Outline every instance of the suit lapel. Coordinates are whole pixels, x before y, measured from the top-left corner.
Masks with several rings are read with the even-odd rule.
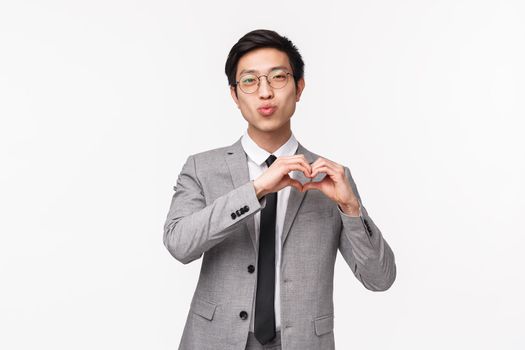
[[[250,180],[249,175],[249,171],[247,161],[247,156],[242,147],[241,140],[242,136],[236,142],[226,149],[225,158],[227,164],[232,178],[233,188],[237,188]],[[293,187],[290,187],[290,193],[286,211],[281,239],[281,245],[284,246],[285,241],[294,219],[306,193],[299,191]],[[257,252],[257,242],[258,238],[255,233],[255,224],[254,217],[252,214],[245,222],[255,250]],[[308,162],[311,163],[316,159],[315,155],[298,143],[298,147],[295,154],[304,154]],[[291,177],[303,183],[310,181],[301,171],[293,171]]]
[[[283,247],[289,232],[294,219],[303,200],[308,191],[306,192],[302,192],[298,191],[295,187],[291,187],[285,216],[281,238],[281,247]],[[306,149],[299,143],[297,150],[295,154],[303,154],[309,163],[312,163],[315,159],[315,155]],[[301,171],[292,171],[292,178],[297,180],[303,184],[310,181]]]

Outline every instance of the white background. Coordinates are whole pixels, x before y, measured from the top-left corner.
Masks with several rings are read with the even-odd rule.
[[[0,285],[0,349],[177,349],[202,260],[184,266],[169,255],[162,242],[162,231],[178,174],[187,155],[234,143],[248,126],[229,95],[223,64],[232,45],[247,32],[258,28],[273,29],[292,40],[304,57],[306,87],[291,122],[294,135],[308,149],[350,167],[367,210],[395,252],[398,278],[389,291],[376,293],[364,289],[338,254],[335,279],[335,336],[337,349],[524,349],[525,283],[523,244],[524,181],[525,7],[523,1],[356,1],[312,3],[266,1],[262,2],[100,1],[2,1],[0,5]]]

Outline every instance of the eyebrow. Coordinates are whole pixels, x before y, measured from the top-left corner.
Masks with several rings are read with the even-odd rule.
[[[256,73],[260,72],[258,70],[250,69],[244,69],[238,74],[241,75],[244,73]],[[269,72],[277,69],[282,69],[289,70],[288,67],[284,66],[277,66],[270,68]]]

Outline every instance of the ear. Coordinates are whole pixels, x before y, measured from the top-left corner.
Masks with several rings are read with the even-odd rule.
[[[299,80],[297,83],[296,100],[296,102],[298,102],[300,101],[300,97],[305,86],[305,82],[304,77],[300,79]]]
[[[238,96],[237,98],[236,91],[236,87],[232,86],[230,86],[230,93],[234,101],[237,106],[237,108],[241,108],[239,106]]]

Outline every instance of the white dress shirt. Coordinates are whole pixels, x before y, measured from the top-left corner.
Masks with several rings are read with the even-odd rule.
[[[272,154],[276,157],[295,155],[299,144],[292,133],[287,142],[274,152],[270,153],[258,146],[249,135],[246,130],[243,135],[241,141],[242,146],[247,156],[250,181],[254,180],[262,174],[268,167],[265,162],[268,157]],[[281,239],[283,227],[291,186],[287,186],[277,192],[277,198],[275,240],[275,286],[274,303],[276,331],[280,330],[280,273],[281,251]],[[254,215],[256,236],[259,237],[261,210]],[[254,332],[254,317],[251,317],[250,327],[250,331]],[[260,200],[261,206],[265,207],[265,196]],[[255,295],[252,307],[252,314],[255,310]],[[338,207],[339,213],[344,216],[348,216]],[[362,217],[361,207],[360,206],[358,215]]]
[[[293,134],[290,137],[287,142],[274,152],[270,153],[258,146],[251,138],[246,130],[243,135],[241,141],[243,149],[247,155],[249,174],[250,180],[254,180],[262,174],[268,167],[265,162],[268,157],[272,154],[277,157],[294,155],[297,151],[298,143]],[[277,192],[276,224],[275,233],[275,294],[274,303],[276,331],[280,330],[280,272],[281,250],[281,237],[283,229],[284,220],[291,188],[287,186]],[[254,215],[256,235],[259,236],[261,210]],[[251,317],[250,332],[254,331],[254,317]],[[255,310],[255,297],[252,310]]]

